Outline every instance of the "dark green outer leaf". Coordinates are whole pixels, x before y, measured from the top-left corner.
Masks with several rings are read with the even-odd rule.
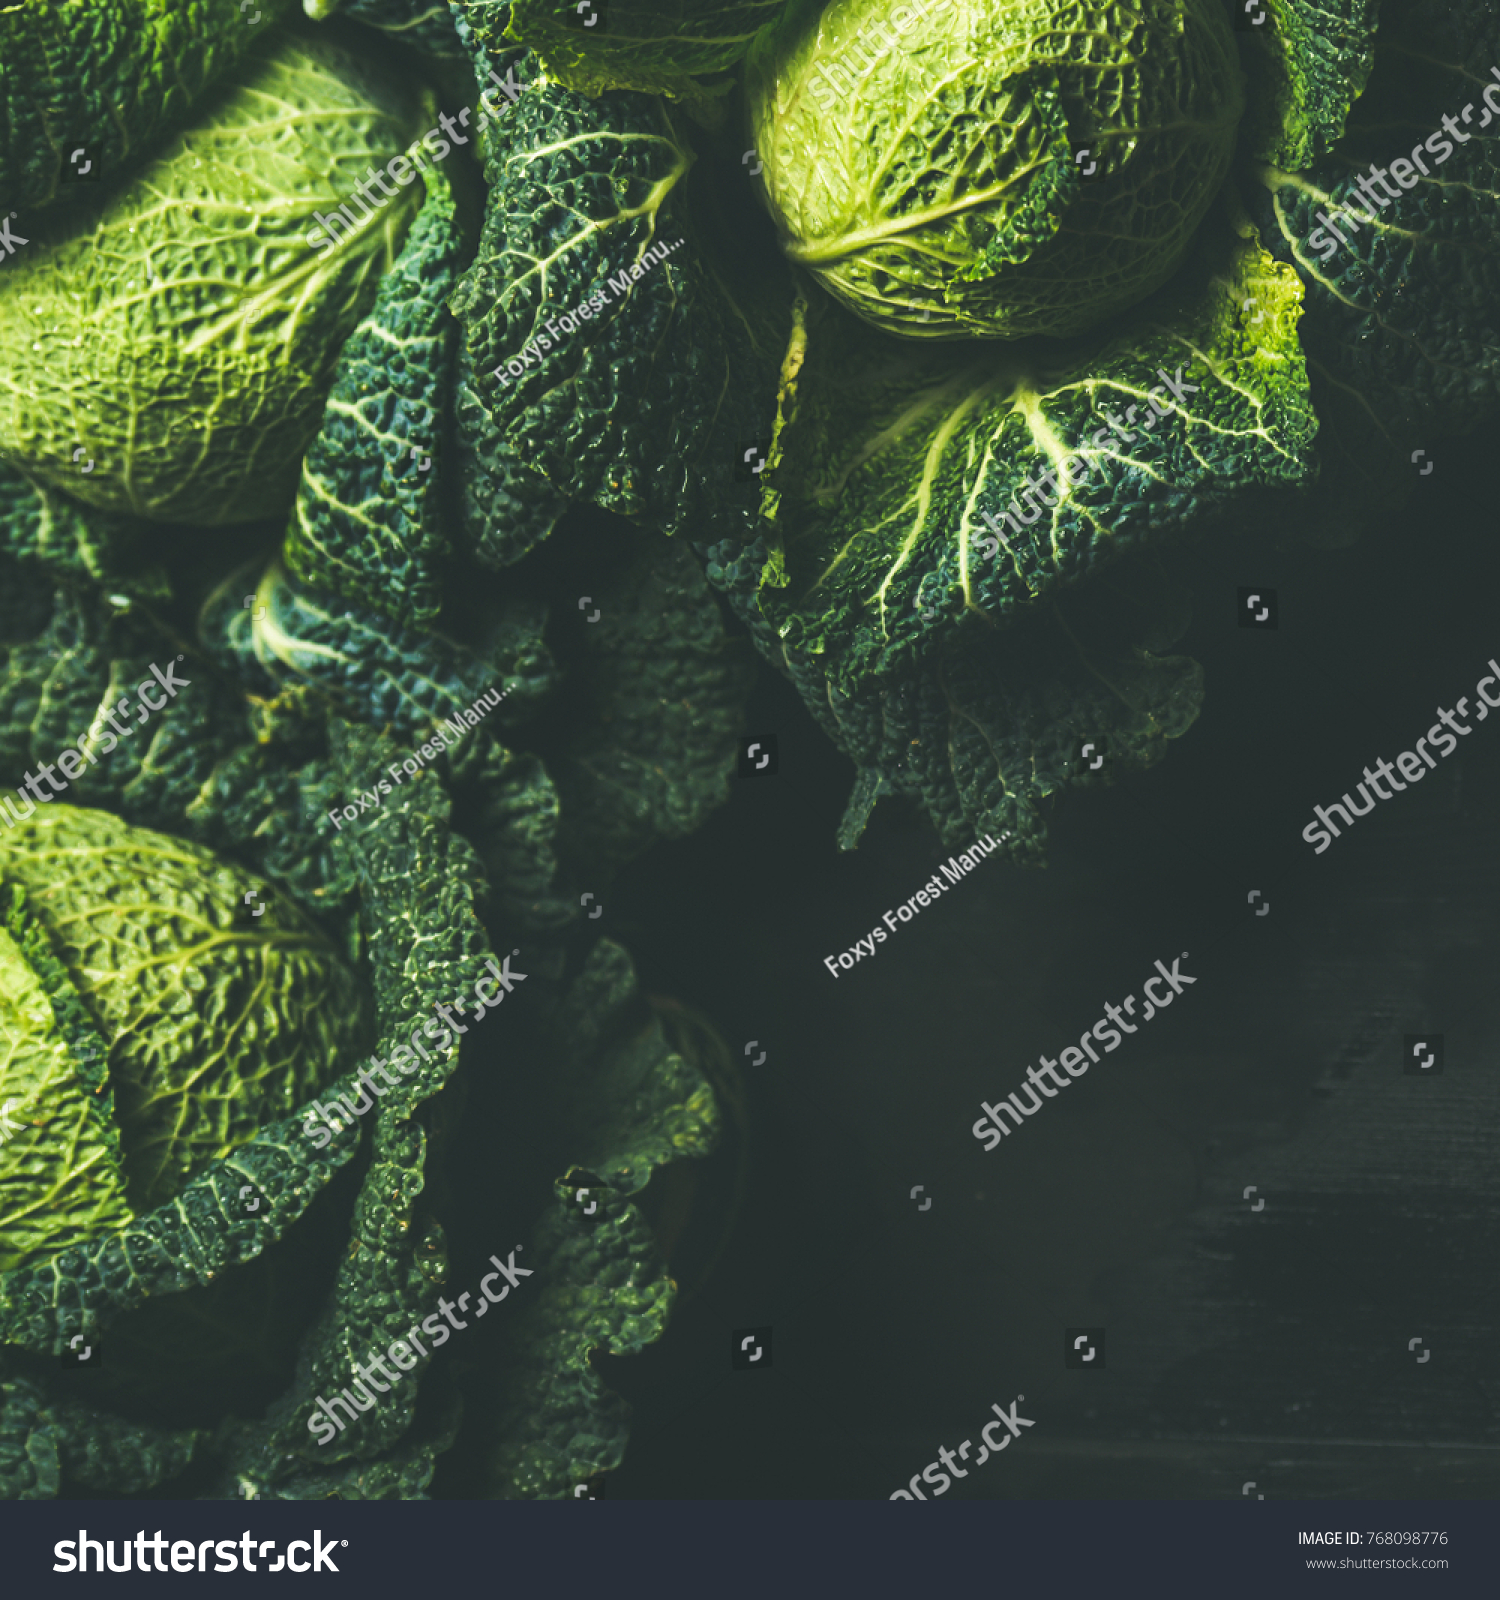
[[[506,925],[521,934],[554,933],[581,914],[576,896],[561,894],[557,888],[557,836],[561,812],[558,791],[541,760],[531,753],[511,751],[494,741],[476,741],[468,768],[461,757],[454,762],[455,792],[478,803],[478,825],[471,833],[484,865],[491,901]]]
[[[689,550],[658,535],[646,534],[631,565],[616,582],[594,584],[598,620],[574,623],[571,632],[581,645],[575,677],[583,726],[556,767],[563,819],[561,842],[575,870],[612,871],[657,840],[689,834],[728,796],[730,774],[754,672],[752,658],[726,634],[719,608]]]
[[[271,1488],[305,1469],[326,1470],[355,1456],[365,1462],[393,1450],[411,1422],[423,1359],[400,1386],[324,1447],[306,1426],[318,1395],[333,1395],[354,1381],[353,1363],[385,1349],[435,1308],[436,1290],[446,1276],[441,1230],[417,1210],[427,1179],[428,1136],[416,1110],[441,1089],[457,1065],[458,1052],[451,1043],[397,1078],[365,1120],[373,1122],[373,1157],[356,1202],[350,1247],[324,1314],[308,1337],[295,1387],[262,1423],[242,1429],[232,1449],[235,1471]],[[380,1059],[393,1066],[392,1050],[432,1015],[434,1006],[470,996],[492,950],[472,906],[484,879],[473,849],[447,826],[449,804],[435,775],[425,774],[396,790],[362,828],[339,836],[358,874],[379,1012]],[[335,761],[342,781],[350,786],[391,752],[391,741],[352,724],[334,724]],[[525,983],[518,983],[510,1001],[525,1004]],[[435,1441],[419,1451],[429,1465]],[[490,1026],[504,1027],[504,1009]]]
[[[1047,830],[1042,803],[1064,789],[1107,782],[1116,770],[1149,766],[1192,724],[1202,703],[1202,672],[1194,661],[1156,654],[1183,626],[1161,620],[1175,596],[1162,574],[1149,570],[1122,584],[1131,562],[1095,587],[1110,590],[1071,607],[1079,627],[1069,626],[1059,601],[995,638],[974,629],[946,649],[913,664],[888,681],[865,683],[848,692],[828,682],[824,659],[778,640],[765,625],[754,592],[765,545],[700,547],[711,581],[721,587],[769,660],[788,676],[819,723],[858,769],[838,838],[840,849],[854,849],[878,799],[899,793],[918,800],[947,848],[961,850],[985,834],[1011,859],[1030,865],[1043,862]],[[1079,756],[1087,739],[1108,751],[1110,771],[1096,776]]]
[[[212,768],[187,810],[186,824],[199,841],[220,852],[233,852],[248,859],[286,890],[302,907],[334,927],[343,923],[357,890],[352,870],[335,849],[337,829],[327,814],[343,801],[326,752],[296,765],[296,753],[273,743],[240,744]],[[320,712],[326,717],[326,703],[318,696]]]
[[[572,1171],[555,1185],[558,1198],[536,1231],[537,1291],[507,1324],[492,1403],[500,1445],[492,1452],[490,1492],[500,1498],[564,1498],[591,1475],[616,1468],[623,1458],[629,1409],[603,1385],[590,1360],[596,1348],[618,1355],[633,1354],[662,1335],[676,1293],[656,1240],[630,1195],[638,1194],[661,1164],[706,1155],[718,1139],[721,1119],[713,1092],[699,1071],[669,1048],[659,1020],[631,1025],[639,994],[632,964],[622,947],[604,939],[591,952],[547,1029],[557,1086],[553,1102],[566,1114],[565,1144],[578,1153]],[[574,1197],[582,1182],[602,1208],[587,1224]]]
[[[1500,13],[1477,2],[1457,9],[1429,0],[1384,0],[1376,69],[1336,152],[1301,174],[1262,168],[1257,217],[1269,246],[1294,264],[1307,287],[1308,313],[1303,333],[1309,361],[1335,402],[1342,396],[1341,433],[1372,424],[1371,465],[1396,457],[1407,466],[1411,444],[1476,426],[1500,395],[1500,123],[1482,98],[1487,85],[1500,106]],[[1399,198],[1390,198],[1368,174],[1373,164],[1385,171],[1399,158],[1411,167],[1411,189],[1388,177]],[[1319,212],[1332,218],[1347,244],[1328,234],[1314,247]],[[1356,179],[1368,179],[1380,199],[1362,202]],[[1444,129],[1445,116],[1470,137],[1464,143]],[[1411,160],[1414,147],[1430,170],[1424,178]],[[1354,215],[1353,224],[1332,213],[1341,203]]]
[[[206,1435],[201,1430],[162,1430],[120,1420],[74,1402],[49,1399],[38,1385],[23,1377],[0,1385],[0,1500],[55,1499],[64,1480],[85,1493],[139,1494],[147,1491],[185,1466]],[[0,1354],[0,1375],[7,1364]]]
[[[99,759],[69,783],[68,794],[73,803],[119,809],[134,824],[173,827],[216,762],[249,733],[242,700],[198,657],[176,662],[181,643],[153,624],[142,608],[60,588],[52,593],[48,624],[37,637],[9,648],[0,677],[0,776],[13,785],[41,761],[55,761],[62,750],[76,747],[103,713],[126,699],[129,734],[106,751],[102,736],[93,740]],[[187,683],[163,712],[142,724],[129,708],[141,681],[153,682],[151,664],[171,664]]]
[[[58,1436],[45,1393],[34,1383],[22,1377],[13,1382],[0,1382],[0,1497],[9,1500],[55,1499],[62,1481]],[[0,1354],[0,1375],[9,1365]]]
[[[321,428],[304,457],[300,488],[283,552],[288,571],[303,584],[353,598],[403,623],[432,621],[440,609],[441,558],[447,553],[440,522],[443,469],[439,441],[443,432],[455,328],[445,306],[465,249],[455,216],[452,189],[439,167],[424,174],[429,195],[394,267],[381,281],[373,310],[343,345]]]
[[[501,12],[510,11],[505,37],[534,49],[551,79],[569,89],[591,95],[618,88],[656,92],[700,103],[703,92],[692,78],[726,71],[746,54],[757,31],[778,16],[785,0],[611,0],[592,29],[577,26],[576,0],[518,0],[510,6],[471,0],[465,6],[476,28],[494,33]]]
[[[187,818],[203,842],[244,852],[249,840],[268,871],[313,906],[342,913],[356,893],[356,884],[336,837],[381,803],[377,784],[393,782],[388,765],[413,755],[432,725],[416,708],[390,719],[399,728],[414,722],[413,744],[391,747],[379,766],[360,773],[352,790],[343,788],[326,759],[326,728],[330,704],[354,696],[329,694],[296,676],[281,688],[267,675],[262,690],[273,697],[253,703],[261,739],[277,742],[274,753],[259,744],[238,747],[215,767]],[[520,720],[554,680],[542,642],[546,608],[518,596],[494,606],[481,647],[483,660],[514,664],[530,677],[454,744],[451,726],[442,732],[451,748],[438,751],[432,763],[462,795],[466,821],[483,856],[495,902],[523,933],[557,928],[572,918],[578,908],[558,899],[553,884],[559,805],[553,783],[537,757],[511,752],[491,735],[507,722]],[[404,630],[339,606],[330,613],[351,637],[394,640],[385,657],[408,651],[413,671],[400,682],[410,690],[421,676],[453,685],[456,662],[473,664],[474,658],[429,633]],[[248,581],[242,573],[226,581],[205,605],[200,624],[218,660],[263,674],[253,654],[254,610],[237,597]],[[329,665],[340,658],[309,647],[307,656],[322,683],[341,688]],[[427,693],[420,705],[453,711],[442,695]],[[339,639],[336,626],[313,630],[312,641]],[[286,671],[285,662],[271,660],[274,671]],[[388,707],[376,701],[374,715]]]
[[[575,1164],[597,1174],[621,1195],[637,1194],[647,1185],[654,1170],[674,1159],[707,1156],[719,1136],[719,1112],[711,1089],[698,1070],[669,1048],[661,1022],[652,1015],[644,1026],[621,1029],[639,996],[639,981],[627,951],[605,938],[591,951],[552,1021],[552,1043],[558,1057],[559,1100],[569,1108],[567,1137],[575,1153]]]
[[[501,727],[551,688],[554,668],[537,632],[514,629],[492,662],[441,635],[402,626],[332,595],[300,591],[274,563],[256,589],[250,643],[256,660],[278,681],[290,677],[315,684],[339,702],[376,725],[387,724],[404,734],[427,737],[444,721],[455,719],[491,690],[506,697],[494,714]]]
[[[978,651],[960,651],[923,671],[910,707],[917,735],[910,743],[910,765],[925,806],[947,848],[960,850],[977,837],[991,837],[1012,859],[1037,866],[1044,862],[1046,831],[1040,803],[1064,788],[1094,782],[1079,752],[1091,740],[1119,767],[1147,767],[1165,754],[1165,740],[1181,735],[1195,719],[1202,702],[1202,670],[1186,657],[1156,658],[1146,653],[1050,677]]]
[[[621,1465],[628,1436],[629,1406],[607,1388],[589,1361],[595,1349],[618,1355],[633,1354],[663,1336],[675,1294],[656,1240],[637,1208],[605,1187],[597,1189],[601,1213],[591,1229],[579,1218],[574,1183],[558,1181],[558,1200],[535,1231],[540,1280],[538,1296],[518,1314],[500,1373],[500,1442],[491,1454],[489,1491],[497,1499],[567,1498],[576,1484]]]
[[[1379,12],[1390,9],[1389,0],[1257,0],[1249,15],[1261,14],[1263,21],[1239,34],[1245,45],[1241,58],[1247,74],[1247,107],[1241,134],[1241,153],[1292,170],[1299,170],[1330,151],[1343,132],[1350,109],[1364,90],[1372,70]],[[1229,0],[1232,11],[1239,8],[1243,0]]]
[[[244,861],[281,883],[303,909],[337,927],[354,888],[352,876],[339,870],[328,849],[336,830],[325,816],[338,795],[324,748],[327,698],[299,685],[256,707],[263,726],[253,726],[244,699],[201,659],[193,658],[189,687],[180,689],[168,716],[153,719],[99,758],[68,789],[80,803],[114,809],[134,824],[169,829],[187,826],[200,843]],[[11,781],[69,746],[91,725],[101,703],[113,705],[150,674],[150,663],[173,660],[178,641],[153,624],[141,607],[125,609],[49,585],[41,602],[46,625],[38,635],[7,650],[0,676],[0,775]]]
[[[453,11],[447,0],[348,0],[340,8],[342,15],[379,30],[395,43],[418,51],[440,65],[464,66],[468,59],[455,26]]]
[[[58,1354],[74,1334],[94,1335],[106,1329],[115,1318],[151,1297],[206,1283],[232,1265],[258,1255],[294,1222],[359,1146],[356,1135],[335,1138],[322,1150],[309,1141],[301,1113],[263,1128],[252,1139],[193,1178],[171,1202],[133,1221],[122,1230],[61,1252],[47,1263],[7,1275],[0,1283],[0,1341],[46,1354]],[[249,1183],[269,1202],[262,1211],[247,1216],[239,1193]]]
[[[454,398],[464,491],[464,522],[475,558],[491,569],[509,565],[519,560],[550,535],[568,505],[567,497],[557,492],[544,477],[526,465],[495,426],[485,404],[474,387],[472,361],[466,346],[460,345],[458,384]]]
[[[141,572],[139,554],[148,525],[137,519],[83,505],[57,490],[31,481],[15,469],[0,461],[0,550],[17,560],[32,563],[59,578],[92,581],[113,590],[148,598],[166,598],[166,577],[157,570]]]
[[[735,447],[764,431],[783,332],[767,335],[730,296],[702,253],[694,211],[683,203],[683,184],[694,158],[659,99],[616,91],[593,101],[552,85],[536,84],[507,109],[486,149],[490,197],[479,255],[452,299],[473,365],[472,384],[509,450],[568,499],[586,499],[630,517],[654,517],[668,532],[713,509],[727,488]],[[556,320],[582,305],[590,312],[569,332]],[[671,253],[649,264],[645,253],[657,248]]]

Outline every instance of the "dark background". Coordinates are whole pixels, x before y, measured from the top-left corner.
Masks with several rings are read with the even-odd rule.
[[[1500,718],[1482,723],[1421,783],[1379,805],[1320,856],[1299,837],[1312,813],[1414,742],[1500,658],[1495,518],[1482,443],[1448,442],[1405,506],[1346,549],[1316,549],[1278,518],[1279,540],[1187,547],[1170,558],[1193,592],[1194,621],[1176,648],[1205,665],[1204,713],[1154,770],[1055,805],[1047,870],[1021,871],[996,855],[836,981],[823,966],[929,879],[949,853],[902,801],[882,800],[857,852],[840,856],[833,839],[854,772],[771,669],[763,668],[747,724],[779,736],[778,775],[736,781],[732,801],[693,837],[649,852],[612,889],[606,931],[627,943],[647,987],[711,1016],[737,1057],[751,1039],[768,1059],[743,1068],[750,1103],[749,1188],[715,1271],[685,1292],[665,1340],[639,1357],[600,1363],[637,1412],[625,1465],[608,1479],[609,1497],[887,1497],[947,1447],[955,1450],[1019,1394],[1036,1426],[949,1496],[1154,1497],[1280,1497],[1486,1496],[1500,1491],[1495,1032]],[[970,1132],[981,1103],[1016,1088],[1040,1052],[1055,1052],[1184,950],[1197,985],[988,1154]],[[1442,1077],[1402,1075],[1403,1034],[1441,1029],[1447,1046]],[[1065,1369],[1064,1328],[1107,1329],[1105,1370]],[[731,1371],[733,1329],[774,1328],[772,1369]],[[1278,631],[1236,627],[1237,587],[1277,589]],[[728,1152],[701,1190],[705,1207],[723,1199]]]

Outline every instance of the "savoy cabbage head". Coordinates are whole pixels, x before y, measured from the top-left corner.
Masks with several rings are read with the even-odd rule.
[[[1225,14],[1215,0],[1154,0],[1087,7],[1059,0],[943,0],[892,7],[885,0],[797,0],[757,41],[746,70],[752,141],[765,167],[765,188],[789,256],[862,318],[891,331],[930,337],[1064,335],[1085,331],[1143,298],[1176,270],[1228,169],[1243,103],[1241,71]]]
[[[0,385],[0,457],[96,506],[171,522],[211,524],[251,521],[279,511],[296,479],[296,462],[318,428],[340,349],[369,307],[421,203],[422,186],[405,187],[377,209],[359,196],[366,171],[396,155],[427,125],[423,98],[345,41],[279,31],[262,35],[233,80],[208,96],[191,122],[149,162],[114,179],[102,208],[54,207],[22,228],[27,244],[7,265],[0,303],[0,347],[7,353]],[[349,237],[339,250],[309,249],[308,238],[321,212]],[[6,24],[14,31],[33,8]],[[86,32],[72,47],[89,50]]]
[[[191,1176],[255,1136],[259,1125],[288,1115],[332,1077],[332,1065],[361,1039],[363,1000],[353,976],[315,925],[261,881],[220,863],[202,847],[131,826],[108,813],[54,803],[0,832],[0,889],[7,921],[0,935],[0,1000],[6,1041],[0,1092],[23,1126],[0,1150],[0,1272],[44,1260],[85,1239],[97,1239],[175,1197]]]

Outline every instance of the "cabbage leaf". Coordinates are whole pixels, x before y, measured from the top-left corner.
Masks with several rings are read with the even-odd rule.
[[[503,27],[503,37],[532,48],[551,81],[591,97],[616,88],[660,93],[682,101],[704,119],[714,119],[715,95],[728,91],[729,79],[711,80],[744,57],[757,31],[779,14],[785,0],[603,0],[586,10],[574,0],[515,0],[507,6],[492,0],[464,0],[464,6],[478,35],[493,39]]]
[[[1243,149],[1245,155],[1292,170],[1301,170],[1329,152],[1343,133],[1351,107],[1365,89],[1374,64],[1377,15],[1391,0],[1238,0],[1248,21],[1241,36],[1247,45],[1242,57],[1248,80]]]
[[[702,570],[686,547],[651,533],[637,536],[629,565],[610,578],[592,582],[596,621],[578,620],[570,630],[575,644],[563,659],[575,689],[573,730],[554,764],[562,803],[561,845],[590,886],[660,839],[681,837],[697,828],[727,798],[746,703],[754,678],[753,657],[743,642],[730,637]]]
[[[113,0],[105,5],[36,0],[14,0],[0,9],[0,197],[28,209],[94,193],[93,183],[112,179],[183,124],[210,92],[292,6],[295,0],[256,0],[253,16],[234,0]],[[71,187],[76,172],[89,187]],[[87,155],[72,161],[80,146]]]
[[[1375,69],[1335,150],[1300,173],[1262,165],[1245,187],[1262,236],[1279,259],[1292,263],[1305,285],[1307,312],[1301,332],[1323,429],[1319,446],[1326,465],[1318,509],[1331,542],[1348,541],[1378,508],[1389,508],[1410,492],[1420,471],[1413,450],[1478,427],[1500,401],[1500,119],[1490,106],[1500,106],[1500,19],[1490,7],[1453,8],[1430,0],[1384,0]],[[1407,183],[1394,175],[1396,160],[1405,159]],[[1366,201],[1357,183],[1362,176],[1376,197]],[[1329,218],[1346,242],[1327,231],[1319,217]]]
[[[6,262],[0,290],[0,457],[89,504],[169,522],[238,523],[283,514],[295,488],[300,456],[319,425],[342,344],[368,311],[419,205],[420,186],[399,190],[382,211],[364,204],[355,192],[367,166],[399,154],[422,124],[423,103],[359,57],[322,38],[272,34],[210,111],[121,187],[107,189],[101,211],[66,208],[31,225],[28,243]],[[308,244],[316,213],[343,204],[365,222],[341,246],[318,251]]]
[[[479,253],[449,302],[463,327],[473,390],[508,452],[568,500],[586,500],[626,516],[649,517],[670,532],[711,510],[729,486],[736,447],[763,434],[769,426],[782,331],[761,320],[730,286],[730,271],[706,254],[703,228],[685,203],[686,181],[696,158],[659,98],[619,91],[595,100],[540,82],[511,105],[485,145],[489,199]],[[761,289],[774,303],[775,285]]]
[[[784,386],[765,507],[781,535],[761,578],[759,609],[786,645],[816,657],[830,684],[844,692],[891,673],[962,631],[1003,625],[1028,607],[1094,574],[1119,555],[1184,531],[1214,512],[1238,508],[1256,490],[1303,488],[1315,479],[1314,420],[1297,333],[1302,286],[1255,242],[1243,220],[1238,233],[1224,227],[1204,239],[1193,267],[1104,336],[1066,346],[1036,343],[1001,353],[988,346],[912,346],[870,334],[839,311],[810,321],[804,347]]]
[[[443,473],[442,448],[455,326],[444,305],[465,251],[450,186],[440,167],[423,174],[429,196],[393,269],[382,278],[373,310],[344,344],[321,429],[303,459],[301,484],[282,555],[289,573],[305,585],[333,591],[404,623],[432,621],[440,610],[441,560],[448,550],[440,520]]]

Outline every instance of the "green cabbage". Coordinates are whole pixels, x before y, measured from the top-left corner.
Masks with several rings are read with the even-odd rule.
[[[296,487],[301,455],[318,428],[341,347],[368,310],[422,199],[422,184],[401,189],[377,211],[358,199],[355,186],[369,167],[401,152],[422,125],[422,102],[390,87],[355,56],[329,41],[277,34],[254,56],[235,87],[121,190],[105,191],[102,214],[67,212],[25,225],[26,244],[6,263],[0,303],[0,457],[93,505],[174,522],[229,523],[282,514]],[[370,220],[335,250],[309,244],[314,215],[341,205]]]
[[[1157,0],[1083,8],[1063,0],[934,0],[929,9],[872,0],[797,0],[780,25],[759,37],[746,66],[753,139],[788,257],[812,270],[828,290],[865,319],[891,331],[927,337],[1071,335],[1093,327],[1161,286],[1176,268],[1228,169],[1244,97],[1233,37],[1216,0]]]
[[[7,1108],[7,1135],[0,1144],[0,1269],[4,1272],[120,1227],[176,1195],[195,1172],[253,1137],[261,1125],[287,1116],[338,1072],[359,1041],[361,1006],[357,984],[310,922],[263,881],[223,865],[200,847],[131,826],[108,813],[53,803],[0,831],[0,1025],[0,1104]]]
[[[197,613],[202,654],[168,710],[73,776],[68,798],[13,830],[0,826],[0,1497],[567,1498],[621,1463],[629,1408],[607,1388],[605,1358],[635,1353],[661,1336],[711,1204],[689,1180],[728,1112],[745,1158],[742,1086],[734,1058],[700,1018],[647,996],[608,935],[614,873],[653,842],[697,828],[724,796],[750,691],[745,643],[709,583],[855,768],[838,844],[851,850],[882,797],[922,809],[947,850],[990,832],[1014,862],[1041,861],[1054,803],[1148,765],[1189,729],[1203,704],[1204,672],[1171,653],[1191,614],[1172,546],[1271,526],[1317,528],[1394,511],[1411,489],[1411,448],[1488,424],[1500,403],[1500,137],[1466,139],[1453,167],[1392,199],[1334,260],[1308,254],[1319,210],[1346,198],[1363,166],[1437,127],[1500,61],[1500,13],[1485,0],[1266,0],[1267,21],[1241,37],[1248,104],[1233,175],[1193,229],[1224,158],[1239,82],[1223,23],[1195,0],[1096,11],[1086,42],[1037,0],[946,10],[797,0],[785,31],[762,47],[791,64],[767,146],[802,117],[804,155],[705,136],[690,118],[732,103],[728,90],[763,0],[611,0],[597,27],[574,26],[569,0],[306,0],[335,38],[373,29],[483,113],[471,150],[427,175],[428,200],[363,322],[344,341],[297,487],[228,545],[84,503],[95,478],[41,481],[0,460],[0,778],[13,785],[183,644],[174,631]],[[29,210],[123,204],[121,186],[194,123],[226,128],[208,97],[267,70],[234,39],[235,0],[0,0],[0,187],[20,210],[0,306],[51,247]],[[1015,181],[976,208],[889,240],[884,297],[898,339],[865,325],[836,296],[797,284],[751,196],[767,179],[784,216],[795,188],[834,217],[850,175],[982,198],[977,153]],[[331,1441],[309,1429],[317,1399],[349,1384],[356,1359],[436,1314],[500,1241],[524,1238],[529,1278],[504,1315],[433,1345],[398,1389]],[[522,984],[499,1019],[460,1048],[435,1018],[492,981],[497,960]],[[358,1045],[392,1062],[419,1022],[434,1048],[394,1081],[355,1072],[353,981],[374,1025]],[[828,99],[858,28],[895,30],[823,126],[798,99]],[[224,393],[267,415],[277,356],[223,373]],[[129,304],[128,227],[108,234],[97,297]],[[69,146],[97,141],[109,187],[60,189]],[[213,167],[229,196],[276,159],[242,141]],[[58,408],[60,384],[11,339],[36,408]],[[1102,318],[1069,342],[996,343],[993,334]],[[289,259],[269,246],[246,265],[245,291],[270,292]],[[83,1376],[48,1370],[80,1340],[109,1349]],[[332,1141],[312,1109],[338,1094],[360,1107]],[[480,157],[483,233],[472,243],[467,158]],[[451,740],[464,707],[495,684],[502,702]],[[338,164],[361,140],[313,127]],[[168,435],[200,422],[167,392]],[[322,303],[306,297],[308,348],[319,347]],[[170,317],[142,323],[146,344],[175,338]],[[1180,258],[1156,292],[1104,318]],[[456,51],[472,54],[474,80],[452,79]]]

